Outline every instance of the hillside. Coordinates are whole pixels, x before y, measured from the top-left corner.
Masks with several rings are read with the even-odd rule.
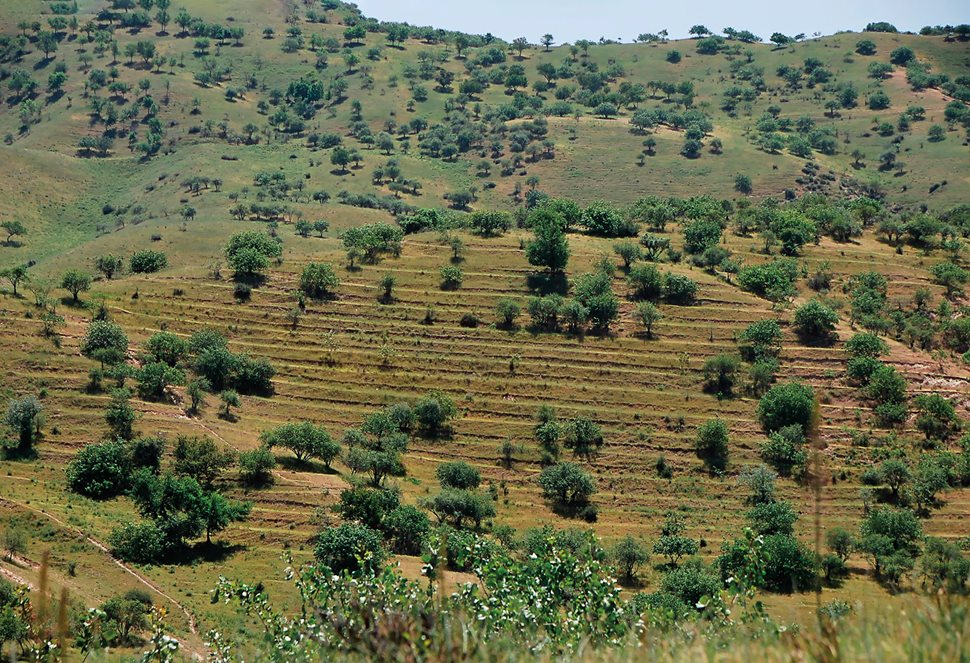
[[[795,536],[809,551],[837,527],[857,533],[873,508],[918,513],[921,534],[966,549],[970,528],[970,439],[959,428],[970,416],[970,334],[967,296],[969,43],[947,34],[843,33],[780,45],[705,38],[632,44],[510,45],[480,37],[378,24],[340,3],[236,0],[110,9],[107,2],[27,0],[0,7],[0,219],[24,225],[0,246],[0,339],[4,352],[0,392],[5,401],[36,395],[44,410],[34,457],[0,460],[0,529],[28,532],[26,546],[0,567],[7,579],[37,586],[47,549],[52,583],[90,607],[132,588],[149,590],[191,652],[214,627],[246,643],[249,621],[209,597],[218,576],[255,581],[290,603],[296,594],[281,578],[281,552],[309,562],[319,533],[348,519],[333,511],[349,484],[366,480],[344,434],[387,406],[420,403],[438,389],[456,410],[442,430],[404,429],[403,469],[378,482],[427,515],[443,464],[462,460],[477,470],[494,513],[473,529],[494,543],[544,525],[593,531],[608,549],[628,535],[653,545],[670,512],[680,515],[698,558],[711,564],[751,523],[745,471],[762,464],[772,427],[758,409],[768,388],[795,381],[812,388],[818,426],[804,418],[803,458],[776,480],[773,501],[793,506]],[[181,558],[120,561],[112,531],[137,517],[136,496],[79,496],[64,471],[82,449],[109,436],[105,418],[116,379],[134,390],[135,436],[164,437],[166,470],[179,436],[206,436],[236,454],[260,449],[263,433],[289,422],[310,421],[346,447],[331,461],[300,462],[278,447],[270,486],[246,486],[227,468],[212,484],[230,498],[252,502],[249,516],[186,548]],[[845,601],[863,611],[901,602],[898,592],[927,586],[920,560],[887,580],[878,554],[859,547],[840,580],[758,593],[778,623],[808,623],[819,602]],[[191,406],[200,350],[183,348],[155,398],[137,390],[148,381],[146,343],[162,331],[185,341],[207,328],[226,336],[229,351],[271,364],[267,388],[238,387],[241,404],[221,409],[221,386],[210,383],[198,409]],[[544,494],[537,479],[553,464],[536,431],[542,406],[555,408],[563,461],[573,461],[597,483],[591,507],[565,508]],[[568,223],[564,198],[577,203],[575,225],[552,233],[569,246],[564,270],[529,261],[530,244],[549,224]],[[231,235],[254,230],[279,251],[248,272],[224,251]],[[107,360],[85,349],[93,317],[111,319],[128,336],[124,354]],[[659,592],[672,567],[657,552],[622,592]],[[714,420],[729,433],[725,464],[697,452],[699,431]],[[615,301],[615,316],[567,326],[568,302],[594,310],[597,296]],[[777,321],[781,337],[750,355],[744,330],[761,321]],[[813,305],[831,312],[830,333],[809,334],[799,316]],[[310,293],[306,267],[328,264],[337,282]],[[420,577],[421,556],[400,548],[393,557],[408,578]],[[95,277],[74,296],[59,286],[72,268]],[[132,273],[132,256],[145,250],[164,253],[161,264]],[[846,341],[868,331],[886,346],[867,355]],[[657,255],[624,266],[622,242]],[[656,284],[637,289],[637,268],[656,266]],[[876,471],[898,461],[907,474],[898,484]],[[577,429],[588,422],[600,437],[581,450]],[[396,235],[380,250],[366,244],[373,229]],[[510,299],[521,309],[508,325],[500,312]],[[678,299],[672,287],[693,282],[697,293]],[[583,300],[582,289],[599,279],[606,289]],[[455,566],[448,579],[458,585],[472,568]],[[653,303],[653,328],[642,325],[646,300]],[[23,264],[28,275],[17,284],[10,277]]]

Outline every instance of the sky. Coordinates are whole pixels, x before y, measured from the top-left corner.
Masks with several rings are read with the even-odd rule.
[[[970,23],[970,0],[772,0],[676,0],[663,2],[645,0],[355,0],[365,15],[382,20],[407,22],[413,25],[425,25],[477,34],[491,33],[507,41],[523,35],[535,44],[543,34],[552,33],[557,44],[585,38],[595,40],[601,37],[629,42],[639,34],[667,29],[671,38],[687,37],[690,26],[701,23],[717,34],[725,27],[751,31],[765,39],[777,31],[790,35],[819,33],[826,35],[843,30],[861,31],[869,21],[888,21],[901,30],[917,31],[925,25]]]

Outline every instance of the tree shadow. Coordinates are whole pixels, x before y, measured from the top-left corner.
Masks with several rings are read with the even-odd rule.
[[[174,561],[180,565],[191,564],[195,562],[223,562],[239,552],[246,550],[248,547],[241,544],[231,544],[224,541],[216,541],[210,542],[202,541],[186,548],[180,556]]]
[[[39,456],[35,446],[23,447],[19,445],[16,441],[10,441],[6,442],[0,439],[0,458],[7,461],[31,461],[36,460]]]
[[[531,290],[541,295],[558,294],[564,296],[568,294],[568,281],[565,274],[561,272],[551,273],[547,272],[530,274],[526,277],[527,281],[527,287]]]
[[[265,275],[256,273],[251,274],[239,273],[238,272],[233,275],[233,280],[235,283],[244,284],[254,288],[264,286],[267,280]]]
[[[332,467],[328,467],[321,462],[317,462],[313,460],[301,461],[292,456],[285,456],[281,457],[277,456],[276,459],[280,468],[293,471],[335,475],[340,473]]]

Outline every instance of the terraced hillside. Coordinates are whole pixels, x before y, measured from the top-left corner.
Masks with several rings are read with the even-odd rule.
[[[343,5],[316,15],[287,2],[192,2],[191,15],[244,30],[242,39],[200,37],[175,25],[112,31],[120,55],[85,39],[87,21],[114,27],[94,0],[78,3],[79,29],[66,28],[51,59],[39,52],[38,37],[6,50],[4,71],[28,70],[40,81],[64,62],[68,74],[61,93],[34,95],[38,118],[19,131],[26,99],[5,78],[0,133],[11,132],[0,161],[0,218],[22,220],[27,232],[0,247],[0,268],[25,264],[35,285],[52,278],[53,294],[39,307],[24,284],[0,293],[3,396],[39,395],[46,417],[36,459],[0,461],[0,519],[32,534],[22,557],[0,564],[5,575],[35,584],[40,552],[50,548],[54,581],[93,606],[129,587],[149,588],[193,648],[204,625],[245,632],[241,620],[208,597],[218,574],[259,579],[278,591],[282,550],[308,560],[318,531],[340,520],[331,510],[353,475],[342,459],[331,470],[289,461],[281,449],[271,488],[244,490],[232,470],[215,484],[228,496],[253,501],[252,515],[223,534],[226,546],[199,553],[192,564],[118,565],[104,545],[115,525],[136,515],[129,498],[95,501],[69,492],[64,468],[84,446],[103,438],[110,385],[91,389],[89,374],[99,363],[81,355],[81,343],[100,304],[131,340],[128,364],[141,366],[140,347],[158,330],[184,337],[207,327],[227,335],[231,351],[268,359],[276,370],[271,395],[245,396],[233,416],[221,415],[216,392],[193,414],[185,385],[173,385],[156,401],[133,398],[139,433],[164,436],[205,435],[238,452],[257,449],[263,431],[288,421],[312,420],[337,439],[382,407],[441,389],[459,406],[450,434],[433,439],[411,436],[398,486],[406,503],[419,505],[438,491],[436,471],[443,461],[468,461],[496,494],[494,525],[590,527],[609,544],[628,534],[652,542],[669,510],[680,513],[708,562],[746,525],[746,494],[737,476],[762,461],[758,398],[742,363],[733,395],[705,393],[705,363],[720,355],[738,355],[738,335],[752,322],[777,319],[784,332],[776,379],[811,384],[820,404],[819,500],[812,483],[779,478],[778,492],[800,515],[795,534],[813,546],[813,523],[856,530],[864,515],[864,473],[889,457],[912,464],[943,450],[963,455],[953,435],[929,448],[912,415],[895,427],[881,426],[863,389],[846,375],[846,341],[865,326],[854,313],[856,276],[876,271],[889,282],[876,327],[889,346],[884,361],[905,377],[909,403],[924,393],[948,398],[962,419],[970,417],[970,366],[950,330],[967,316],[967,298],[930,271],[942,263],[965,268],[967,165],[965,117],[958,112],[970,56],[965,43],[940,36],[847,33],[777,47],[728,41],[715,56],[699,53],[693,41],[504,51],[506,63],[470,66],[496,46],[475,42],[457,54],[453,34],[389,41],[386,26],[346,39],[344,30],[361,19]],[[549,275],[527,261],[527,211],[550,197],[609,202],[647,228],[628,205],[648,196],[701,195],[732,201],[717,246],[731,256],[706,267],[689,255],[656,263],[659,270],[696,280],[697,298],[690,306],[656,300],[662,317],[648,335],[635,321],[636,304],[611,238],[570,231],[566,282],[615,262],[610,288],[621,304],[608,333],[535,330],[525,310]],[[899,221],[901,239],[870,219],[841,241],[820,230],[800,249],[792,292],[774,302],[741,288],[738,270],[777,259],[763,251],[767,235],[736,225],[766,198],[784,199],[812,193],[879,200],[879,221]],[[584,416],[602,426],[604,442],[594,455],[575,459],[597,480],[595,524],[557,515],[535,481],[544,465],[534,434],[537,410],[552,405],[562,421]],[[348,230],[372,223],[406,222],[418,208],[448,207],[449,228],[406,234],[398,254],[349,267],[344,239]],[[234,281],[222,251],[231,233],[267,228],[282,237],[283,255],[249,291]],[[98,256],[128,256],[144,248],[165,252],[168,264],[158,272],[97,278],[77,303],[55,286],[71,267],[94,273]],[[957,542],[969,537],[970,493],[955,480],[921,522],[926,534]],[[859,553],[844,584],[823,588],[824,599],[877,605],[891,600]],[[837,342],[809,344],[794,331],[794,311],[817,298],[838,312]],[[728,424],[730,459],[725,473],[710,473],[694,451],[698,428],[713,417]],[[899,47],[910,47],[927,71],[950,76],[914,91],[902,66],[876,81],[866,71]],[[331,299],[299,298],[301,273],[310,262],[333,264],[341,283]],[[512,211],[517,226],[492,238],[467,228],[469,209]],[[813,594],[765,594],[770,609],[783,619],[804,619],[816,605]],[[681,155],[690,126],[671,126],[669,112],[710,120],[697,159]],[[47,21],[48,1],[0,9],[0,23],[12,37],[22,16]],[[693,220],[683,211],[653,235],[668,239],[677,254]],[[530,92],[545,63],[578,71]],[[131,89],[91,86],[91,71],[112,69]],[[508,297],[522,304],[516,324],[502,326],[495,308]],[[856,107],[825,108],[850,81],[861,95]],[[102,156],[79,146],[81,137],[116,136]],[[442,267],[455,264],[464,272],[461,287],[442,290]],[[125,45],[148,41],[166,58],[127,56]],[[602,102],[586,107],[595,70],[606,72]],[[292,81],[322,84],[308,110]],[[795,124],[802,115],[813,121],[804,158]],[[459,99],[462,81],[495,78],[487,88]],[[301,237],[296,222],[326,218],[328,228]],[[640,576],[646,592],[659,585],[664,569],[649,567]],[[641,132],[630,125],[639,110],[662,109]],[[922,238],[913,225],[927,218],[948,222]],[[343,148],[360,152],[357,166],[331,160]],[[694,84],[691,92],[649,87],[649,81]],[[890,107],[872,111],[865,101],[882,89]],[[392,299],[380,298],[379,279],[395,277]],[[106,124],[109,106],[123,114],[136,100],[139,111]],[[510,84],[508,68],[521,64],[527,84]],[[419,558],[399,556],[406,573],[418,575]],[[48,308],[65,322],[45,336]],[[565,86],[573,89],[555,115],[546,116]],[[735,107],[725,109],[725,91],[743,87]],[[777,72],[784,65],[802,72],[794,84]],[[875,56],[855,52],[861,39],[873,40]],[[825,287],[808,287],[819,270],[831,277]],[[830,72],[828,82],[807,82],[819,67]],[[737,190],[737,174],[750,177],[749,195]],[[930,125],[945,127],[942,141],[928,140]],[[878,168],[884,153],[896,154],[894,166]],[[456,236],[464,247],[461,260],[452,260]],[[385,129],[393,130],[390,147],[378,145]],[[434,62],[429,80],[420,75],[422,62]],[[926,318],[929,338],[911,330]],[[393,178],[386,165],[394,159],[403,176]]]

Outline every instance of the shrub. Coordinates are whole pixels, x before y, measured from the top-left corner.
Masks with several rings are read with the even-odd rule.
[[[546,498],[561,506],[574,507],[585,505],[596,490],[596,485],[592,477],[577,464],[564,462],[543,469],[538,479],[538,483]]]
[[[508,328],[514,326],[516,320],[519,316],[521,312],[521,308],[519,304],[516,300],[509,298],[502,298],[497,302],[496,311],[502,325]]]
[[[189,349],[188,342],[184,339],[170,332],[157,332],[148,339],[145,346],[146,352],[153,361],[158,362],[163,362],[172,367],[176,366],[187,354]]]
[[[696,282],[688,277],[677,274],[669,273],[664,276],[663,287],[664,297],[670,304],[689,305],[693,303],[696,297],[698,287]]]
[[[86,445],[68,465],[66,473],[69,488],[74,492],[97,499],[103,499],[113,497],[122,493],[127,489],[132,466],[130,454],[124,442],[118,440]]]
[[[140,564],[150,564],[159,561],[165,551],[165,534],[154,522],[144,522],[142,523],[126,523],[115,529],[111,533],[108,541],[113,555],[128,562]]]
[[[133,254],[130,259],[130,271],[133,273],[152,273],[157,272],[165,268],[168,264],[166,254],[162,252],[153,250],[143,250]]]
[[[464,276],[463,271],[460,267],[453,265],[446,265],[440,269],[441,283],[441,289],[446,290],[455,290],[462,286]]]
[[[712,471],[724,471],[728,461],[728,430],[726,424],[721,419],[713,419],[704,423],[698,428],[695,440],[695,450],[698,456],[704,460],[706,466]]]
[[[276,467],[276,460],[270,449],[265,446],[261,446],[255,449],[241,453],[239,457],[239,469],[240,481],[247,486],[260,487],[268,485],[273,482],[272,470]]]
[[[433,389],[429,394],[417,402],[413,409],[416,422],[421,433],[429,437],[434,437],[442,433],[458,413],[457,407],[452,399],[442,392]]]
[[[721,582],[717,575],[699,560],[694,559],[666,573],[661,581],[660,590],[663,594],[671,595],[684,604],[700,609],[698,605],[703,598],[716,596],[721,588]]]
[[[835,335],[835,327],[838,321],[838,316],[835,311],[816,300],[812,300],[797,309],[794,316],[794,328],[802,340],[806,342],[823,343],[829,343]]]
[[[781,349],[782,331],[778,322],[774,320],[763,320],[749,324],[738,336],[739,345],[742,355],[746,360],[751,361],[767,357],[776,357]]]
[[[853,335],[845,344],[844,348],[853,358],[874,358],[886,354],[889,350],[887,344],[875,334],[867,332],[863,332]]]
[[[807,455],[802,447],[804,443],[804,433],[802,427],[796,424],[786,426],[770,433],[767,441],[761,445],[761,458],[770,465],[782,476],[790,476],[797,468],[801,468],[807,460]]]
[[[736,356],[721,354],[706,360],[703,367],[704,379],[704,390],[711,393],[730,396],[732,392],[738,367],[740,362]]]
[[[173,470],[175,474],[191,478],[203,486],[208,487],[221,475],[223,471],[235,462],[235,453],[229,449],[222,450],[211,438],[203,436],[188,436],[180,435],[173,450]]]
[[[481,481],[481,477],[479,471],[468,464],[464,462],[459,461],[457,462],[450,462],[439,465],[436,471],[436,475],[442,488],[452,488],[465,490],[478,488]]]
[[[618,209],[608,203],[602,202],[593,202],[583,210],[581,224],[592,234],[607,237],[627,237],[636,236],[638,228],[636,223],[626,219]]]
[[[340,285],[340,281],[331,265],[324,263],[314,263],[310,262],[304,267],[300,279],[300,290],[309,297],[324,299],[334,297],[336,288]]]
[[[90,324],[80,347],[82,355],[109,365],[118,363],[124,360],[128,349],[128,339],[120,325],[108,320],[94,320]]]
[[[628,273],[627,280],[633,292],[634,299],[653,299],[657,298],[662,294],[663,290],[664,281],[659,271],[654,266],[646,264],[639,264],[632,267]]]
[[[377,573],[385,562],[387,555],[380,532],[363,525],[352,523],[345,523],[325,530],[319,535],[314,551],[314,555],[318,562],[326,566],[335,573],[353,573],[365,570]]]
[[[475,232],[485,237],[500,235],[510,229],[512,224],[512,215],[507,212],[481,210],[477,210],[470,215],[468,221],[469,226]]]
[[[417,555],[421,553],[424,540],[431,526],[430,520],[426,514],[412,505],[401,505],[387,514],[384,520],[384,530],[394,552],[398,554]]]
[[[795,381],[774,386],[760,399],[756,412],[759,421],[766,433],[770,433],[792,425],[797,425],[804,431],[808,429],[812,421],[815,406],[814,401],[814,392],[810,386]]]

